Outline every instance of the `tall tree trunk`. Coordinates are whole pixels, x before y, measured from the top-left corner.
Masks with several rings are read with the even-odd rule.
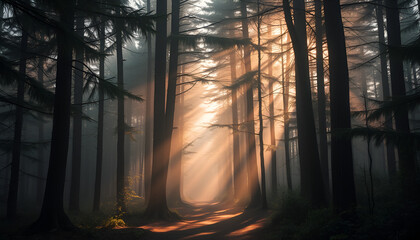
[[[45,184],[43,180],[44,170],[44,161],[45,155],[44,151],[44,147],[43,145],[39,147],[38,148],[38,175],[41,179],[38,179],[37,190],[37,202],[39,205],[42,204],[42,200],[44,188]],[[43,75],[44,69],[43,65],[45,61],[41,58],[38,59],[37,79],[42,86],[44,85]],[[39,121],[38,130],[38,140],[40,143],[44,141],[44,124],[43,120],[42,115],[37,116],[42,120]]]
[[[412,144],[403,143],[405,144],[398,144],[398,150],[400,173],[402,183],[403,191],[406,195],[411,197],[415,191],[415,182],[416,160],[414,148]],[[391,0],[385,0],[388,36],[388,45],[391,47],[397,47],[401,46],[401,37],[399,13],[397,1]],[[391,84],[392,92],[392,96],[396,98],[407,95],[406,93],[404,78],[403,61],[398,55],[390,55],[389,59],[390,61]],[[410,130],[408,116],[408,110],[405,108],[400,108],[398,112],[394,112],[396,131],[400,133],[406,134],[410,133]]]
[[[75,68],[73,77],[74,83],[73,104],[74,102],[73,128],[72,151],[71,180],[70,189],[70,193],[69,210],[75,212],[79,212],[80,210],[79,201],[80,203],[80,180],[81,176],[82,140],[82,112],[83,90],[83,71],[84,51],[81,49],[76,49],[76,57]],[[84,18],[79,15],[76,19],[76,32],[82,39],[84,34]]]
[[[353,168],[352,149],[351,139],[338,136],[334,133],[341,129],[351,129],[351,123],[349,93],[349,80],[344,30],[342,22],[340,4],[339,0],[332,0],[330,1],[324,1],[324,8],[326,31],[328,45],[330,78],[330,97],[331,119],[331,159],[332,181],[332,190],[333,206],[336,212],[340,213],[344,211],[353,209],[356,205],[356,201]]]
[[[267,207],[266,188],[265,169],[264,149],[263,132],[263,125],[262,102],[262,97],[261,62],[261,50],[262,49],[258,48],[258,73],[257,78],[258,104],[259,126],[259,143],[260,157],[261,179],[261,193],[262,209],[266,209]],[[258,46],[262,45],[261,44],[261,26],[260,5],[260,0],[257,0],[257,30]]]
[[[27,48],[28,36],[26,32],[22,31],[21,41],[20,45],[21,49],[19,65],[19,78],[17,82],[17,100],[18,104],[16,105],[15,116],[14,134],[12,150],[11,175],[9,185],[9,190],[7,202],[7,219],[11,220],[16,218],[17,210],[18,191],[19,185],[20,166],[21,148],[22,129],[23,123],[23,111],[22,107],[24,100],[24,93],[26,74],[26,61],[27,53],[26,55]]]
[[[125,130],[124,107],[124,96],[119,96],[117,102],[118,107],[117,114],[117,211],[126,212],[125,191],[125,140]],[[124,88],[123,62],[122,45],[122,39],[121,24],[118,20],[116,23],[116,39],[117,61],[117,85],[120,89]]]
[[[296,93],[296,107],[299,151],[301,188],[301,194],[314,206],[318,207],[326,205],[320,162],[318,152],[317,138],[312,104],[310,82],[306,30],[305,4],[304,0],[295,0],[293,5],[294,25],[293,23],[289,4],[288,0],[284,0],[283,3],[286,22],[292,42],[295,55]]]
[[[73,50],[71,38],[68,34],[73,28],[75,1],[64,1],[62,6],[59,10],[60,21],[64,30],[57,30],[57,58],[56,87],[55,91],[52,133],[51,143],[50,158],[44,198],[40,215],[37,221],[31,227],[31,231],[46,231],[54,229],[70,229],[74,227],[63,210],[63,198],[66,170],[67,159],[69,139],[71,98],[72,62],[72,52]]]
[[[184,114],[183,109],[183,94],[181,94],[183,91],[183,85],[178,85],[177,88],[176,104],[177,108],[174,121],[174,124],[176,124],[176,131],[174,132],[173,143],[175,152],[171,160],[172,161],[171,168],[174,175],[173,182],[173,187],[171,190],[171,200],[179,206],[183,203],[181,196],[181,185],[182,167],[183,145],[183,123],[184,119],[183,114]],[[182,75],[184,73],[183,66],[181,66]],[[181,84],[182,79],[181,77],[180,82]]]
[[[383,0],[378,0],[378,5],[376,8],[376,16],[378,28],[379,51],[380,57],[381,77],[383,100],[386,100],[390,98],[390,92],[388,74],[388,70],[386,54],[386,45],[384,31],[383,9],[382,8]],[[385,140],[386,142],[386,154],[388,170],[388,174],[391,180],[395,178],[396,174],[396,165],[395,152],[394,145],[389,142]],[[392,117],[389,113],[385,117],[385,127],[389,129],[393,129]]]
[[[328,149],[326,127],[326,99],[325,95],[324,74],[324,68],[323,64],[324,60],[323,55],[323,37],[322,12],[322,4],[321,0],[315,0],[315,10],[316,42],[316,60],[317,82],[318,113],[319,131],[319,146],[321,167],[323,182],[327,200],[330,199],[329,174]]]
[[[103,147],[104,113],[104,93],[100,84],[99,87],[98,118],[97,139],[96,156],[96,162],[95,183],[94,196],[93,207],[93,211],[99,211],[100,207],[101,197],[102,175],[103,153]],[[99,32],[100,44],[100,52],[104,54],[105,48],[105,24],[101,24]],[[104,80],[105,77],[105,57],[101,55],[99,65],[99,77]]]
[[[246,120],[247,132],[246,136],[247,154],[248,160],[247,164],[248,174],[248,185],[251,196],[251,200],[249,204],[248,203],[248,208],[253,208],[258,207],[261,203],[261,192],[258,177],[257,158],[256,154],[255,133],[254,117],[253,94],[253,90],[252,83],[245,84],[246,106]],[[241,0],[240,5],[242,21],[242,28],[243,38],[249,38],[248,26],[247,13],[247,5],[245,1]],[[244,46],[244,53],[245,71],[249,73],[252,69],[251,64],[251,51],[249,46]]]
[[[233,153],[233,186],[234,190],[233,195],[235,201],[239,200],[243,195],[243,188],[244,184],[242,181],[241,176],[244,174],[241,165],[240,139],[239,122],[239,115],[238,117],[239,109],[238,107],[239,103],[238,92],[238,88],[233,88],[231,94],[231,99],[232,103],[231,107],[232,113],[232,121]],[[236,56],[236,48],[231,48],[233,49],[229,52],[230,74],[231,80],[231,84],[234,84],[237,78],[237,73],[236,69],[237,65]],[[232,30],[229,31],[230,37],[235,37],[235,24],[231,24]],[[228,17],[232,17],[231,18],[235,17],[233,10]],[[229,3],[234,6],[233,0]]]
[[[268,89],[269,87],[269,113],[270,135],[270,142],[271,148],[270,146],[271,156],[271,175],[272,195],[275,196],[277,195],[277,152],[276,150],[277,148],[275,136],[274,105],[274,98],[273,81],[270,79]],[[269,54],[268,59],[268,74],[271,78],[273,75],[273,59],[271,54]],[[268,31],[268,38],[270,39],[272,35],[272,28],[270,24],[266,27],[268,28],[267,33]],[[270,43],[269,48],[269,52],[272,53],[272,47]]]
[[[241,187],[243,184],[240,177],[241,173],[240,146],[239,140],[238,107],[238,101],[237,92],[238,92],[236,88],[234,88],[231,95],[232,107],[232,113],[233,145],[233,170],[234,200],[241,198],[240,191]],[[236,60],[235,51],[233,48],[229,55],[230,65],[231,82],[233,85],[236,80],[237,76],[236,71]]]
[[[155,73],[154,106],[154,120],[153,143],[153,156],[151,182],[150,195],[146,211],[146,214],[150,216],[162,217],[166,217],[169,211],[167,207],[166,192],[166,185],[168,166],[168,162],[165,158],[165,131],[167,128],[165,125],[165,103],[166,83],[165,79],[166,75],[166,50],[167,28],[166,24],[167,6],[167,0],[162,1],[157,1],[157,8],[156,12],[159,17],[156,23],[156,39],[155,62]]]
[[[283,110],[284,132],[284,137],[285,159],[286,171],[287,187],[289,191],[292,191],[292,185],[291,170],[290,159],[289,124],[289,86],[290,72],[287,68],[286,74],[284,65],[289,66],[289,62],[291,58],[291,52],[292,51],[288,50],[286,56],[286,62],[282,54],[281,61],[282,67],[281,71],[282,76],[283,96]],[[280,39],[280,47],[281,53],[284,54],[283,43],[283,36]],[[280,19],[280,33],[283,34],[282,22]]]
[[[169,164],[172,140],[173,129],[175,109],[176,94],[176,90],[178,74],[178,58],[179,52],[178,45],[178,38],[172,37],[170,43],[170,50],[169,69],[168,86],[166,102],[165,121],[165,131],[164,152],[165,156],[164,157],[165,163],[168,167]],[[180,2],[181,0],[172,0],[171,28],[171,36],[177,36],[179,33]]]
[[[152,65],[152,36],[149,32],[147,35],[147,57],[148,61],[147,66],[147,82],[146,86],[147,90],[146,97],[146,118],[145,141],[145,148],[144,171],[144,194],[146,205],[149,199],[151,182],[151,171],[153,151],[153,87],[152,70],[153,72]],[[147,0],[147,12],[151,12],[151,5],[150,0]]]

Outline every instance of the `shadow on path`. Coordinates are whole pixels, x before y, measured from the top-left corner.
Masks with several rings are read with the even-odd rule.
[[[184,220],[176,222],[156,222],[142,225],[138,227],[151,231],[142,239],[153,240],[164,239],[166,240],[177,239],[183,240],[206,239],[258,239],[258,235],[266,220],[268,215],[268,211],[256,210],[248,210],[244,212],[243,209],[236,208],[223,205],[216,204],[214,205],[199,205],[189,208],[182,208],[176,209]]]

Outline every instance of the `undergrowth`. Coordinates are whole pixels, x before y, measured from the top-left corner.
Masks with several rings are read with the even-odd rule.
[[[376,195],[376,206],[372,214],[362,203],[356,210],[356,216],[351,220],[346,220],[333,212],[331,208],[319,209],[311,209],[308,204],[296,194],[292,193],[286,194],[280,201],[280,203],[271,218],[271,223],[267,228],[266,234],[265,238],[270,239],[295,240],[339,240],[343,239],[366,240],[405,240],[420,239],[420,228],[418,223],[420,218],[420,202],[408,201],[399,196],[397,189],[381,189]]]

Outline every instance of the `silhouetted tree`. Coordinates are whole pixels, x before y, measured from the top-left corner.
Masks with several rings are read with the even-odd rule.
[[[415,184],[416,158],[414,149],[411,144],[399,144],[398,147],[399,164],[400,168],[400,174],[403,186],[403,190],[407,196],[412,196]],[[392,48],[396,48],[401,46],[401,35],[398,5],[397,1],[389,0],[385,0],[386,11],[388,44]],[[389,57],[391,82],[392,97],[395,98],[401,97],[406,95],[405,83],[404,78],[403,61],[400,56],[391,54]],[[408,117],[408,110],[403,107],[394,113],[396,131],[401,133],[408,134],[410,133],[410,129]]]
[[[331,128],[332,135],[331,138],[331,160],[332,182],[332,190],[333,206],[336,212],[340,213],[344,211],[351,210],[356,206],[356,201],[354,179],[353,168],[352,147],[350,138],[341,137],[336,134],[339,129],[351,129],[349,94],[349,80],[344,30],[343,27],[339,0],[332,0],[330,1],[324,1],[324,9],[327,41],[328,45],[330,80],[330,94]]]
[[[294,22],[293,24],[289,2],[284,0],[283,3],[286,22],[292,42],[295,57],[296,91],[296,103],[297,121],[300,165],[301,189],[302,195],[314,206],[324,206],[326,203],[322,178],[321,169],[319,158],[315,126],[312,104],[309,71],[309,66],[307,42],[305,10],[305,2],[302,0],[297,0],[293,1],[293,10]]]
[[[83,91],[83,73],[84,53],[83,49],[76,49],[73,79],[74,83],[73,91],[73,110],[74,108],[73,121],[72,158],[71,173],[70,194],[69,209],[70,211],[79,212],[80,210],[79,204],[80,200],[80,183],[81,173],[82,151],[82,113]],[[84,31],[84,17],[79,14],[76,15],[75,32],[83,39]]]
[[[258,177],[257,158],[256,154],[255,133],[254,111],[253,94],[253,90],[252,83],[246,83],[244,86],[245,90],[246,102],[246,124],[247,128],[246,140],[247,154],[248,162],[247,160],[248,178],[248,185],[251,196],[251,200],[249,204],[248,203],[248,208],[255,208],[261,204],[261,192]],[[242,22],[242,32],[243,38],[248,39],[249,37],[248,25],[247,12],[247,3],[242,0],[240,2],[240,7]],[[244,61],[245,69],[246,73],[250,73],[252,69],[251,64],[251,51],[250,46],[246,45],[243,49],[244,55]]]
[[[329,177],[328,145],[327,141],[326,124],[326,99],[325,95],[324,72],[323,43],[324,29],[322,21],[322,4],[321,0],[315,0],[315,26],[316,30],[315,34],[316,40],[316,61],[317,83],[318,112],[319,132],[319,148],[321,167],[322,174],[324,187],[327,200],[330,196]]]

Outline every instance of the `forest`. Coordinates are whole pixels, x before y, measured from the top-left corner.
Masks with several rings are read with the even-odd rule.
[[[0,239],[152,239],[269,239],[294,240],[352,239],[411,240],[420,237],[420,0],[0,0]]]

